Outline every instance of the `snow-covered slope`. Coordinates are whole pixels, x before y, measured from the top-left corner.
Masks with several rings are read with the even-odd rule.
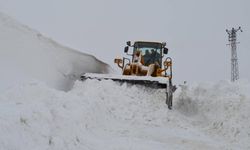
[[[218,83],[208,83],[188,85],[179,88],[175,96],[174,107],[170,112],[164,102],[164,91],[159,91],[150,89],[143,87],[130,86],[125,84],[121,85],[112,81],[87,80],[84,82],[77,81],[72,90],[67,92],[59,91],[49,88],[43,84],[38,82],[30,82],[8,90],[0,95],[0,148],[5,150],[18,149],[22,150],[31,149],[43,150],[48,149],[58,150],[75,149],[97,150],[110,149],[136,150],[140,149],[153,150],[151,149],[164,150],[168,149],[175,150],[188,150],[199,149],[207,150],[216,149],[220,150],[237,149],[250,149],[250,84],[242,82],[233,84],[226,81],[222,81]]]
[[[93,56],[79,52],[63,46],[50,39],[45,37],[38,32],[31,29],[21,24],[2,13],[0,13],[0,79],[1,83],[0,90],[6,89],[6,88],[14,85],[18,82],[30,81],[30,79],[34,79],[46,82],[49,85],[57,89],[67,90],[71,88],[75,80],[79,78],[80,74],[87,72],[95,72],[103,73],[108,72],[110,66],[98,60]]]

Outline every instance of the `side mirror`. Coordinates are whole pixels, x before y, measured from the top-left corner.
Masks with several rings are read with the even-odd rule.
[[[131,46],[131,41],[127,41],[126,44],[127,42],[127,46]]]
[[[127,53],[129,49],[129,46],[127,46],[124,48],[124,52]]]
[[[163,53],[166,54],[168,54],[168,48],[164,47],[163,49]]]

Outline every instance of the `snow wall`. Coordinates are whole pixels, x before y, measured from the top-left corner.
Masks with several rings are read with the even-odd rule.
[[[41,81],[45,82],[50,86],[57,89],[64,90],[68,90],[72,87],[75,80],[79,79],[80,75],[87,72],[98,73],[106,73],[110,70],[109,65],[106,64],[97,59],[93,56],[71,49],[61,45],[50,39],[45,37],[38,32],[31,29],[30,28],[19,23],[13,19],[2,13],[0,13],[0,80],[1,82],[0,91],[17,84],[32,79]]]

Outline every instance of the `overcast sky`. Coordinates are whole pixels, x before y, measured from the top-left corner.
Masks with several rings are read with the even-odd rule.
[[[123,51],[126,41],[144,40],[155,41],[166,41],[169,49],[169,54],[173,59],[174,75],[174,79],[178,84],[185,80],[189,82],[198,81],[217,81],[223,79],[230,79],[230,68],[231,64],[230,60],[231,52],[228,46],[226,46],[228,38],[225,30],[242,26],[243,32],[238,34],[238,40],[240,43],[237,48],[239,62],[240,78],[246,78],[250,80],[250,72],[249,68],[250,64],[250,15],[250,0],[102,0],[4,0],[0,0],[0,11],[5,13],[34,29],[66,46],[76,49],[80,51],[92,54],[114,67],[113,62],[114,57],[123,56]]]

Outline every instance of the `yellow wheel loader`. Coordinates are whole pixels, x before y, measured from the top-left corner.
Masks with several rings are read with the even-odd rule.
[[[166,48],[166,43],[141,41],[137,41],[132,44],[128,40],[127,45],[124,49],[124,51],[130,58],[125,57],[119,58],[114,59],[114,61],[122,71],[122,75],[113,75],[109,74],[105,75],[101,74],[95,74],[87,73],[81,76],[81,80],[90,79],[96,79],[100,80],[105,79],[110,79],[114,81],[123,82],[138,85],[142,85],[153,88],[166,88],[166,103],[169,109],[172,109],[173,94],[177,87],[172,84],[172,58],[168,57],[164,59],[164,55],[168,54],[168,48]],[[128,49],[132,49],[132,53],[130,50]]]

